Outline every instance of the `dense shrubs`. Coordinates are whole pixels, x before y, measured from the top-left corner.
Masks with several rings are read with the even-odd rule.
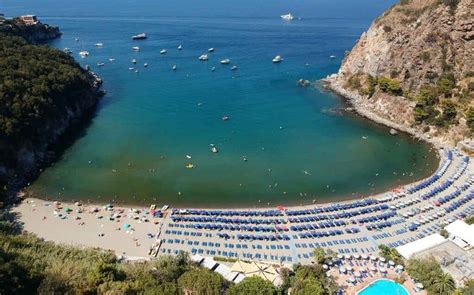
[[[381,91],[388,93],[392,95],[402,95],[403,92],[399,82],[395,80],[383,76],[378,78],[378,84]]]
[[[440,266],[433,257],[423,259],[410,259],[407,264],[406,268],[410,276],[417,281],[422,283],[429,295],[447,295],[452,293],[455,289],[455,283],[453,279],[450,275],[443,272]]]

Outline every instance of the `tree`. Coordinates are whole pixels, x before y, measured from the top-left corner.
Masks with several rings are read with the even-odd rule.
[[[231,286],[226,292],[226,294],[233,295],[244,295],[248,294],[263,295],[267,295],[276,294],[276,289],[272,283],[257,276],[252,276],[246,278],[239,283]]]
[[[180,252],[176,257],[168,256],[162,256],[154,263],[155,269],[156,267],[155,274],[156,278],[159,283],[166,282],[174,282],[184,273],[189,270],[189,262],[187,254],[184,252]]]
[[[321,282],[314,278],[309,278],[299,282],[292,293],[292,294],[301,295],[321,295],[326,294],[326,292]]]
[[[439,89],[444,96],[448,97],[452,95],[452,91],[454,88],[456,83],[455,79],[454,74],[450,73],[443,73],[440,77],[437,83]]]
[[[436,293],[434,294],[443,295],[448,295],[452,293],[456,288],[455,283],[451,275],[446,273],[444,273],[434,279],[433,286],[431,289]]]
[[[403,92],[399,82],[383,76],[379,78],[378,79],[378,84],[381,90],[384,92],[394,95],[402,95]]]
[[[326,258],[326,254],[323,248],[321,247],[317,247],[313,249],[312,255],[315,261],[319,264],[323,264]]]
[[[196,295],[206,294],[210,295],[215,294],[220,294],[222,290],[224,285],[224,281],[222,277],[218,274],[206,269],[194,269],[184,273],[178,280],[178,286],[181,293]]]
[[[470,107],[467,111],[465,115],[466,115],[467,126],[470,128],[471,132],[474,132],[474,107]]]
[[[469,216],[465,218],[465,222],[470,225],[474,224],[474,215],[470,215],[472,216]]]

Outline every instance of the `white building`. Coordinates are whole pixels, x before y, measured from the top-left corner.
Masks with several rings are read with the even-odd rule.
[[[447,241],[446,239],[439,234],[434,234],[401,246],[397,247],[396,249],[404,258],[409,259],[414,255],[425,251],[429,249],[437,246]]]
[[[474,247],[474,225],[469,225],[461,220],[457,220],[452,223],[446,226],[445,229],[449,234],[449,239],[456,243],[460,247],[466,250],[468,250]]]

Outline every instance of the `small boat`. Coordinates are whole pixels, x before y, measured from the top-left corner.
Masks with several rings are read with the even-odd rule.
[[[173,64],[172,69],[174,72],[177,68],[177,66],[175,65],[174,66]]]
[[[79,38],[76,37],[75,40],[77,43],[79,40]]]
[[[336,56],[334,55],[330,55],[331,60],[332,59],[336,58]]]
[[[272,61],[274,63],[281,63],[279,62],[283,61],[283,58],[279,55],[278,55],[274,57]]]
[[[210,150],[211,150],[212,153],[218,153],[218,151],[216,147],[214,146],[212,146]]]
[[[140,49],[140,47],[136,46],[132,47],[132,50],[137,51],[141,50]]]
[[[87,51],[83,51],[79,52],[79,55],[83,58],[87,57],[89,54],[89,52]]]
[[[104,44],[102,43],[96,43],[95,46],[98,47],[103,47]]]
[[[246,156],[242,156],[242,160],[246,162],[248,161],[247,157]]]
[[[211,70],[213,72],[217,69],[214,67],[212,67]]]
[[[227,116],[223,116],[222,119],[224,121],[228,121],[230,118]]]
[[[225,60],[221,60],[220,63],[223,64],[230,64],[230,59],[223,59]]]
[[[284,20],[287,21],[290,21],[294,19],[294,16],[290,13],[288,14],[279,16]]]
[[[116,60],[114,58],[110,58],[109,60],[110,62],[114,62]]]
[[[166,49],[162,49],[160,52],[160,54],[166,54],[167,52],[167,50]]]
[[[186,155],[187,160],[188,159],[189,159],[193,158],[189,155]]]
[[[138,63],[137,62],[136,59],[132,59],[131,63],[132,62],[134,64]]]
[[[198,59],[202,61],[207,61],[208,59],[208,55],[206,54],[202,54]]]
[[[148,64],[146,63],[144,63],[144,67],[148,67]]]
[[[214,48],[210,48],[209,47],[208,52],[213,52],[216,50]]]
[[[231,69],[233,71],[237,70],[237,66],[232,66]]]
[[[140,40],[147,39],[147,37],[145,33],[140,33],[142,34],[139,34],[132,36],[132,39],[135,40]]]
[[[135,69],[133,67],[129,67],[130,72],[131,71]]]
[[[101,67],[105,65],[105,63],[98,63],[97,66]]]
[[[182,45],[180,45],[176,48],[179,50],[182,50]]]
[[[362,139],[367,140],[367,136],[362,136]]]
[[[135,73],[138,73],[139,72],[137,68],[135,71]]]
[[[191,169],[195,167],[194,166],[192,163],[190,163],[185,166],[187,169]]]
[[[71,50],[68,48],[64,48],[63,51],[64,52],[68,54],[72,54],[73,53],[72,50]]]

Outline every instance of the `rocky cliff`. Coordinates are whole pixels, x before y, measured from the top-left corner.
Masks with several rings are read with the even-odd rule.
[[[474,24],[474,0],[401,0],[399,4],[394,5],[375,20],[367,32],[363,33],[352,50],[347,54],[338,73],[329,77],[327,81],[331,88],[349,98],[359,112],[373,119],[426,138],[430,138],[440,143],[452,145],[465,138],[469,138],[474,130]]]
[[[39,22],[33,25],[25,25],[20,18],[14,18],[10,20],[5,20],[0,26],[0,33],[9,35],[22,37],[30,43],[35,44],[41,43],[60,37],[62,34],[58,27],[45,24]]]
[[[3,190],[14,191],[39,174],[42,168],[48,165],[56,156],[58,140],[93,110],[101,94],[99,89],[102,81],[95,74],[84,69],[69,55],[59,50],[42,45],[34,45],[24,40],[36,42],[51,35],[39,28],[40,34],[36,29],[22,30],[11,30],[11,26],[6,32],[0,29],[0,197]]]

